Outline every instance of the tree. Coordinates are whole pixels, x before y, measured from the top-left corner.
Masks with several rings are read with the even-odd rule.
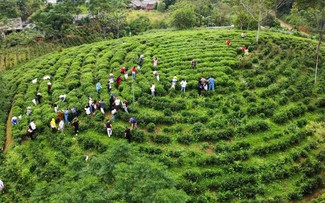
[[[317,34],[318,36],[318,42],[316,47],[315,62],[315,73],[314,80],[315,84],[317,81],[317,77],[319,61],[319,52],[321,44],[324,39],[325,25],[325,2],[320,0],[319,0],[308,2],[305,0],[302,0],[295,2],[291,11],[291,16],[294,20],[293,22],[297,25],[303,25],[309,28],[312,32]]]
[[[126,6],[129,2],[129,0],[93,0],[87,5],[90,13],[95,16],[97,21],[99,21],[101,26],[101,30],[105,32],[102,33],[106,36],[107,32],[112,32],[116,38],[120,37],[125,25],[126,25],[126,19],[125,10]]]
[[[175,4],[176,2],[176,0],[163,0],[163,1],[166,5],[166,9],[170,8],[168,7]]]
[[[41,0],[17,0],[17,6],[20,12],[20,15],[23,21],[27,20],[29,16],[30,16],[39,9],[41,8],[41,6],[45,3]]]
[[[268,14],[269,10],[268,10],[271,6],[271,2],[267,0],[240,0],[240,3],[248,14],[257,22],[257,27],[256,42],[258,42],[261,28],[262,21],[264,17]]]
[[[151,27],[151,23],[149,18],[145,16],[141,16],[131,21],[129,25],[130,27],[130,29],[133,35],[135,35],[146,31],[150,29]]]
[[[256,29],[257,27],[256,22],[251,16],[244,12],[241,12],[237,14],[234,20],[234,22],[235,26],[241,29],[248,29],[246,30],[252,29]]]
[[[3,0],[1,1],[0,2],[0,19],[7,18],[14,18],[19,17],[20,13],[18,7],[16,5],[16,1],[14,0]]]
[[[46,36],[48,36],[52,35],[55,37],[61,38],[63,37],[65,33],[73,23],[73,14],[70,9],[70,8],[65,5],[66,4],[59,3],[55,5],[49,4],[48,4],[45,9],[42,9],[38,11],[32,16],[31,21],[35,23],[38,27],[39,29],[44,31]]]
[[[191,6],[188,5],[182,8],[179,8],[174,11],[173,10],[172,19],[172,25],[174,26],[178,29],[185,29],[193,27],[195,24],[196,18],[194,10]]]
[[[157,10],[160,12],[164,12],[166,7],[166,3],[164,1],[160,1],[157,6]]]

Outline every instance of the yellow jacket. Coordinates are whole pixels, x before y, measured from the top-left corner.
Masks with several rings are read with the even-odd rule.
[[[55,121],[55,119],[52,119],[50,123],[51,128],[57,128]]]

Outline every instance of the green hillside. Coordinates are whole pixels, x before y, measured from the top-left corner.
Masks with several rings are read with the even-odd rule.
[[[7,189],[0,197],[5,202],[200,202],[285,202],[308,201],[323,193],[324,178],[325,144],[325,95],[324,48],[321,52],[317,84],[314,84],[314,61],[316,41],[277,33],[262,33],[259,44],[255,44],[255,32],[248,32],[244,40],[240,36],[241,32],[229,30],[199,30],[195,31],[161,32],[79,46],[44,56],[4,72],[0,94],[7,92],[7,99],[12,101],[12,116],[23,115],[18,124],[10,127],[13,143],[6,152],[0,154],[2,177]],[[111,117],[109,107],[110,94],[106,87],[109,74],[113,73],[116,80],[122,66],[128,67],[129,79],[123,79],[119,87],[113,86],[112,92],[122,100],[129,100],[129,115],[121,109],[117,114],[117,122],[113,124],[113,136],[108,138],[104,124]],[[64,133],[52,132],[49,124],[52,118],[59,120],[53,108],[54,102],[62,109],[76,107],[79,113],[80,133],[76,137],[71,124],[66,124]],[[104,116],[98,109],[94,115],[86,115],[84,109],[89,97],[98,101],[104,99],[106,107]],[[202,76],[207,79],[212,75],[216,80],[215,91],[202,91],[202,95],[198,96],[198,81]],[[138,126],[133,132],[133,141],[129,144],[124,138],[124,131],[130,117],[137,118]],[[37,127],[34,142],[25,136],[29,120],[35,120]],[[144,55],[143,67],[137,71],[136,79],[132,81],[131,68],[137,65],[140,54]],[[35,106],[31,103],[38,91],[43,94],[42,103]],[[51,76],[52,87],[51,92],[47,93],[47,81],[42,78],[47,75]],[[187,79],[186,93],[180,91],[180,79]],[[99,80],[103,87],[99,96],[94,87]],[[156,97],[151,97],[150,88],[153,82],[156,86]],[[241,45],[248,47],[249,55],[242,56]],[[178,79],[176,89],[170,88],[174,75]],[[25,115],[27,106],[32,107],[32,116]],[[61,102],[58,97],[63,94],[67,94],[67,101]],[[159,59],[157,68],[152,67],[155,55]],[[196,70],[191,67],[192,58],[198,62]],[[158,82],[153,74],[154,69],[158,71],[160,78]],[[1,117],[0,129],[4,128],[6,120]],[[6,135],[1,135],[0,143],[4,145]],[[226,39],[232,40],[231,46],[226,46]],[[71,111],[68,120],[73,120]],[[37,83],[31,83],[37,77]]]

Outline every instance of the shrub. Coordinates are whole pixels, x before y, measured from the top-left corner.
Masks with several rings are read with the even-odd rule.
[[[150,136],[152,141],[159,144],[168,144],[172,141],[171,140],[170,136],[164,135],[153,135],[151,136]]]
[[[155,130],[155,124],[151,122],[152,123],[147,124],[147,126],[146,127],[148,132],[154,132]]]
[[[325,107],[325,97],[321,97],[319,98],[318,98],[316,102],[316,106],[323,108]]]
[[[177,142],[181,143],[182,144],[186,144],[188,145],[194,142],[195,140],[195,139],[192,135],[188,134],[184,135],[182,135],[178,137],[177,138]]]
[[[245,130],[250,133],[261,132],[265,131],[269,129],[269,126],[267,122],[263,121],[253,121],[246,125]]]
[[[278,124],[285,124],[283,123],[287,122],[288,118],[288,116],[286,112],[282,112],[275,114],[272,119],[273,119],[274,122]]]
[[[139,143],[141,143],[145,142],[145,135],[143,131],[139,130],[136,130],[132,132],[132,141]]]

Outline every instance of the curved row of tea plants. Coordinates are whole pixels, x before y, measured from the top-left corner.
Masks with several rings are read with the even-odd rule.
[[[87,181],[93,182],[94,187],[103,188],[97,194],[102,194],[112,188],[119,189],[120,179],[111,182],[106,179],[84,180],[84,175],[89,173],[94,178],[99,175],[89,171],[97,159],[106,156],[113,144],[124,145],[118,140],[123,138],[128,119],[134,116],[138,121],[139,127],[132,132],[134,142],[130,146],[136,152],[138,159],[151,160],[162,168],[167,167],[168,173],[172,174],[170,186],[162,189],[175,191],[176,196],[192,202],[223,202],[253,200],[260,201],[295,201],[313,193],[324,186],[324,141],[325,97],[325,74],[323,70],[319,71],[318,84],[313,84],[313,59],[315,42],[305,39],[271,33],[264,33],[259,44],[254,44],[254,33],[248,33],[246,38],[242,39],[237,31],[200,30],[200,31],[165,32],[101,42],[68,49],[39,58],[9,71],[4,74],[11,84],[10,91],[15,93],[13,101],[13,115],[23,115],[22,120],[11,129],[15,142],[8,154],[3,157],[4,179],[10,188],[5,196],[8,201],[19,201],[28,197],[32,201],[58,201],[57,196],[51,195],[56,187],[45,182],[54,182],[62,184],[66,190],[73,192],[72,185]],[[117,89],[115,85],[111,91],[122,100],[128,100],[130,114],[120,111],[117,115],[117,122],[113,124],[113,137],[108,138],[103,122],[110,118],[108,107],[104,116],[99,112],[92,116],[86,116],[83,109],[89,97],[98,100],[103,98],[107,108],[109,101],[109,94],[105,88],[109,73],[113,73],[116,79],[119,74],[119,69],[124,66],[130,68],[138,64],[138,59],[141,54],[145,56],[143,66],[138,72],[135,80],[125,78]],[[56,102],[61,109],[76,107],[81,115],[79,116],[81,133],[77,138],[73,137],[72,127],[66,126],[64,134],[52,133],[49,126],[50,119],[57,118],[52,106]],[[200,97],[197,91],[198,79],[203,76],[207,78],[213,76],[216,80],[216,91],[203,91]],[[35,119],[37,126],[37,139],[33,141],[22,141],[29,119]],[[138,201],[140,197],[124,195],[121,188],[121,195],[110,194],[97,201],[116,200]],[[36,106],[32,106],[32,100],[38,91],[43,94],[42,103]],[[47,93],[47,81],[41,78],[50,74],[53,86],[50,94]],[[188,83],[185,93],[181,92],[179,81],[184,78]],[[103,88],[99,97],[95,90],[95,85],[99,80],[102,84]],[[247,45],[250,55],[242,57],[241,45]],[[179,79],[175,89],[171,89],[171,80],[175,75]],[[156,97],[151,97],[150,88],[153,82],[156,86]],[[85,196],[84,201],[89,201],[87,194],[92,188],[86,188],[80,193]],[[26,117],[26,106],[31,106],[33,111],[32,116]],[[67,95],[67,102],[59,102],[58,98],[62,93]],[[91,157],[88,165],[80,158],[86,154]],[[196,69],[191,68],[192,58],[199,62]],[[101,170],[114,174],[119,167]],[[157,68],[152,66],[155,55],[159,60]],[[153,70],[159,71],[160,82],[153,75]],[[229,48],[225,43],[226,39],[231,39],[232,44]],[[319,60],[324,64],[324,49]],[[70,201],[80,201],[74,195]],[[39,79],[36,84],[31,82],[35,77]],[[75,176],[76,171],[84,171]]]

